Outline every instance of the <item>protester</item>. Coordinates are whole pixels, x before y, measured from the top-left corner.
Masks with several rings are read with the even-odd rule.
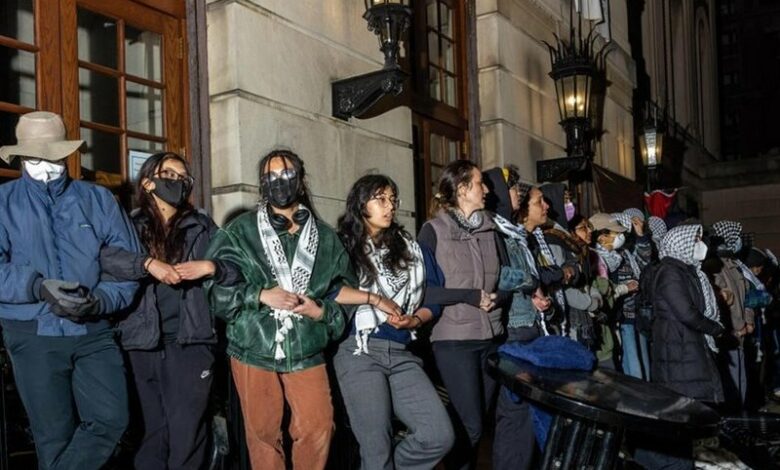
[[[712,277],[720,297],[721,315],[735,337],[739,340],[722,351],[722,358],[724,362],[725,375],[728,379],[725,384],[728,405],[735,410],[740,410],[745,403],[747,388],[747,382],[745,358],[745,338],[755,330],[754,312],[746,308],[744,304],[748,289],[748,285],[737,258],[742,250],[742,227],[740,223],[731,221],[719,221],[712,225],[713,241],[716,247],[717,257],[712,258],[705,264],[705,269]]]
[[[359,444],[362,469],[433,468],[452,447],[454,436],[451,423],[443,404],[430,380],[423,371],[422,361],[406,348],[416,337],[415,331],[425,324],[433,321],[442,313],[439,305],[424,304],[425,285],[441,285],[442,281],[430,252],[423,250],[394,218],[399,204],[397,185],[385,175],[366,175],[354,183],[347,197],[346,212],[339,219],[339,234],[359,276],[359,288],[343,287],[335,301],[358,306],[349,328],[350,333],[340,344],[333,363],[352,430]],[[394,437],[392,419],[395,415],[409,430],[400,441]]]
[[[714,355],[717,351],[715,339],[723,334],[725,330],[718,320],[719,314],[715,294],[707,277],[701,269],[701,263],[705,258],[709,247],[702,241],[702,227],[698,225],[683,225],[671,229],[661,241],[661,260],[653,294],[655,319],[653,323],[652,364],[651,380],[685,396],[714,404],[722,402],[724,395]],[[681,440],[671,441],[659,436],[654,439],[645,441],[635,454],[637,462],[649,469],[668,468],[693,468],[691,441]]]
[[[497,291],[501,266],[509,264],[494,223],[483,211],[487,190],[478,167],[468,160],[458,160],[447,165],[442,171],[432,205],[432,218],[423,225],[418,236],[418,244],[434,253],[435,261],[445,280],[444,287],[431,286],[425,301],[443,306],[442,316],[433,327],[431,338],[433,352],[438,370],[449,396],[456,439],[453,450],[445,461],[448,468],[470,468],[475,464],[476,450],[483,432],[486,414],[494,397],[497,382],[487,371],[487,357],[497,350],[498,343],[504,332],[502,306],[511,298],[510,294]]]
[[[182,157],[174,153],[163,152],[150,156],[142,166],[138,174],[136,211],[132,219],[145,251],[139,254],[109,246],[100,253],[103,273],[117,278],[141,281],[143,295],[118,324],[122,346],[128,353],[134,388],[141,410],[144,434],[134,460],[136,468],[199,468],[204,465],[208,441],[207,410],[212,381],[213,349],[217,339],[202,283],[206,278],[213,277],[218,284],[231,285],[241,280],[236,267],[203,259],[209,243],[217,229],[211,218],[195,209],[188,200],[193,182],[188,165]]]
[[[262,159],[259,167],[261,202],[256,210],[238,216],[215,235],[206,258],[232,262],[240,268],[244,280],[232,288],[210,281],[205,284],[212,312],[227,322],[227,352],[231,359],[231,371],[241,403],[251,463],[254,468],[283,470],[285,466],[281,427],[286,403],[290,409],[289,433],[292,439],[292,466],[297,469],[323,469],[326,462],[333,429],[333,410],[323,351],[329,342],[342,336],[345,325],[344,310],[334,299],[343,285],[352,286],[356,283],[348,255],[335,232],[317,217],[311,205],[303,161],[294,153],[286,150],[273,150]]]
[[[566,298],[569,309],[568,313],[570,325],[569,330],[569,336],[595,352],[597,348],[598,338],[596,327],[595,318],[602,317],[600,313],[604,304],[604,298],[596,283],[598,258],[591,249],[593,229],[588,219],[576,213],[568,222],[569,231],[573,239],[572,253],[579,260],[580,277],[577,283],[565,289]]]
[[[102,468],[112,454],[128,423],[128,404],[123,362],[108,315],[129,306],[137,289],[137,282],[102,281],[99,254],[102,246],[113,246],[134,252],[139,250],[138,240],[127,217],[110,192],[102,187],[69,178],[65,158],[80,148],[84,141],[68,141],[61,117],[51,112],[32,112],[22,116],[16,128],[17,145],[0,147],[0,158],[8,162],[19,156],[22,160],[22,177],[0,186],[0,284],[0,322],[5,346],[13,366],[15,384],[27,412],[36,448],[39,467],[86,470]]]
[[[491,169],[483,174],[491,193],[485,206],[491,213],[508,255],[510,265],[502,266],[499,289],[512,292],[512,300],[508,311],[507,330],[507,341],[525,344],[544,334],[546,330],[546,312],[537,310],[534,303],[534,295],[547,298],[540,291],[537,271],[533,253],[528,248],[526,228],[517,221],[528,218],[529,206],[528,190],[520,184],[520,176],[515,167]],[[525,469],[530,467],[534,453],[534,438],[532,418],[529,403],[518,399],[503,385],[499,392],[496,408],[496,425],[493,442],[493,469]],[[544,223],[546,216],[539,211],[534,220]]]

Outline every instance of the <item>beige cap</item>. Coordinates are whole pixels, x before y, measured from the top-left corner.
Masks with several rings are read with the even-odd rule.
[[[597,213],[590,217],[589,222],[593,227],[595,231],[602,230],[606,229],[615,232],[625,232],[628,230],[623,226],[612,216],[608,214],[604,213]]]
[[[16,156],[37,158],[49,161],[58,161],[63,159],[80,148],[84,144],[84,140],[66,140],[66,132],[64,124],[60,116],[52,112],[38,111],[22,115],[15,129],[17,144],[0,147],[0,157],[8,164]]]

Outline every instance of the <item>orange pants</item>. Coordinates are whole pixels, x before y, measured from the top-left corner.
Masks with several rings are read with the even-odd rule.
[[[292,440],[292,461],[294,469],[316,470],[325,468],[334,427],[330,389],[325,365],[289,373],[279,373],[251,366],[231,358],[232,375],[240,398],[245,426],[246,440],[253,470],[285,470],[285,458],[282,446],[282,422],[285,399],[292,410],[289,431]]]

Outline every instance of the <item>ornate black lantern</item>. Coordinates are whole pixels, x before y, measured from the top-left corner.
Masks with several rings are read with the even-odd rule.
[[[574,14],[575,2],[571,4],[569,37],[564,39],[555,34],[556,46],[545,43],[549,49],[552,71],[548,74],[555,82],[555,87],[561,121],[560,123],[567,135],[567,155],[571,157],[592,157],[591,141],[592,137],[591,106],[594,83],[599,79],[599,74],[603,72],[598,66],[604,62],[608,44],[596,51],[596,39],[598,35],[595,28],[600,22],[593,24],[589,21],[585,21],[590,27],[587,36],[583,36],[583,15],[578,11],[576,24]],[[602,19],[604,15],[595,15]]]
[[[659,127],[657,122],[652,121],[647,123],[639,137],[640,151],[644,166],[650,169],[654,169],[662,164],[663,152],[664,134],[663,130]]]
[[[400,69],[398,62],[401,41],[404,33],[410,25],[412,13],[408,0],[364,0],[366,11],[363,17],[368,22],[368,29],[377,35],[384,58],[384,67],[379,71],[332,82],[332,103],[334,116],[345,120],[351,117],[361,117],[384,96],[389,95],[398,96],[403,90],[403,84],[408,75]]]

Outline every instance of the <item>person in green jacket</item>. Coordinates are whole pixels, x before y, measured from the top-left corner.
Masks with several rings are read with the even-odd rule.
[[[247,443],[253,468],[283,470],[285,466],[281,427],[285,401],[291,408],[289,432],[292,439],[292,464],[295,469],[321,469],[325,466],[333,430],[333,408],[323,352],[329,342],[340,337],[345,330],[345,313],[334,299],[343,285],[355,286],[356,280],[348,255],[334,230],[319,219],[312,210],[303,162],[296,154],[285,150],[274,150],[260,161],[260,186],[261,200],[257,210],[242,214],[219,231],[212,241],[206,258],[231,262],[240,268],[245,282],[229,287],[211,283],[206,286],[211,313],[227,322],[227,352],[231,359],[231,371],[240,398],[245,425]]]

